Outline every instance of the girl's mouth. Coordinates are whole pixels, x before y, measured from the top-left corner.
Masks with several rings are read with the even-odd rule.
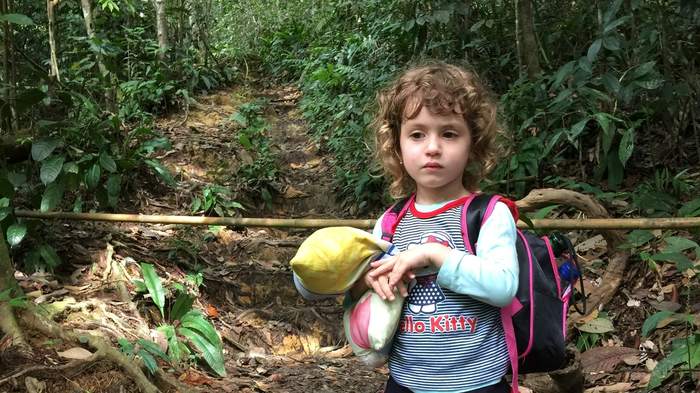
[[[433,162],[429,162],[423,166],[423,168],[434,169],[438,169],[442,168],[442,165]]]

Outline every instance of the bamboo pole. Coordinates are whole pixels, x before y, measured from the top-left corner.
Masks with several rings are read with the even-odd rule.
[[[53,219],[87,221],[125,222],[160,224],[210,225],[292,228],[319,228],[333,226],[350,226],[364,229],[371,228],[375,225],[376,219],[289,219],[191,216],[124,214],[93,213],[47,212],[16,210],[14,216],[23,218],[38,219]],[[688,218],[668,218],[592,219],[531,219],[533,229],[622,229],[626,230],[639,229],[677,229],[700,228],[700,217]],[[522,229],[530,228],[524,221],[518,221],[518,227]]]

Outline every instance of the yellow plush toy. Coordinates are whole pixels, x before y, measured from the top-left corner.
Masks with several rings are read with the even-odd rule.
[[[353,227],[328,227],[316,231],[302,243],[295,256],[290,263],[295,276],[304,289],[314,294],[323,295],[331,295],[343,293],[350,288],[366,269],[369,263],[377,257],[392,247],[391,243],[375,238],[369,233]]]

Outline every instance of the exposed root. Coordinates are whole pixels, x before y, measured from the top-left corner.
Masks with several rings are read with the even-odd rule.
[[[569,364],[564,368],[548,373],[537,373],[527,374],[523,380],[523,386],[530,388],[533,392],[540,393],[578,393],[583,392],[584,384],[584,377],[581,366],[579,352],[572,345],[566,349],[569,356]]]
[[[161,391],[153,384],[149,380],[140,368],[141,362],[130,359],[112,346],[112,344],[103,338],[92,334],[79,334],[75,332],[64,330],[61,326],[54,322],[39,316],[35,307],[31,307],[22,313],[22,319],[26,324],[48,336],[60,338],[66,341],[77,343],[86,343],[97,351],[92,360],[103,359],[109,360],[117,365],[128,375],[132,378],[142,393],[157,393]]]
[[[28,367],[20,371],[0,380],[0,385],[6,382],[20,377],[26,374],[31,374],[42,371],[47,371],[53,373],[60,371],[64,372],[66,371],[85,366],[85,365],[93,362],[98,359],[89,359],[85,360],[73,360],[65,364],[57,366],[47,366],[39,365]]]
[[[609,258],[606,270],[601,278],[602,283],[599,287],[590,289],[588,300],[588,310],[591,311],[607,304],[613,297],[622,281],[629,257],[629,252],[618,248],[624,241],[623,231],[609,230],[600,230],[601,234],[606,240]],[[522,211],[531,211],[552,204],[562,204],[575,207],[590,218],[610,218],[608,212],[598,201],[591,197],[574,191],[554,189],[537,189],[531,191],[526,197],[516,202],[518,207]],[[583,316],[575,312],[569,319],[569,323],[574,323]]]
[[[4,332],[11,337],[13,345],[17,346],[23,351],[31,352],[31,348],[27,343],[23,334],[17,323],[12,307],[8,303],[0,301],[0,332]],[[13,275],[14,267],[10,258],[7,244],[3,235],[0,232],[0,292],[10,289],[17,289],[15,292],[22,294]]]

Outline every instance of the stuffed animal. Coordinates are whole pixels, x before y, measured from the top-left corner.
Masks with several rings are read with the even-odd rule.
[[[303,297],[310,300],[336,296],[345,292],[365,273],[370,262],[395,253],[395,247],[390,243],[374,237],[370,234],[359,229],[348,227],[329,227],[317,231],[304,241],[290,263],[293,271],[294,282],[298,290]],[[343,322],[346,337],[354,353],[366,364],[377,367],[385,363],[388,357],[393,336],[397,328],[403,304],[403,298],[397,295],[393,301],[384,300],[372,290],[368,290],[359,300],[353,303],[347,295]]]

